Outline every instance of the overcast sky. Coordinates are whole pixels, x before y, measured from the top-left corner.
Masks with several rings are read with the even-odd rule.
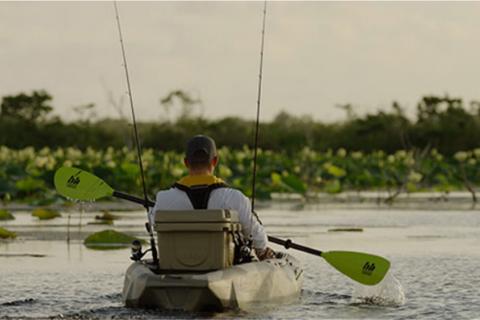
[[[396,99],[412,113],[421,95],[449,93],[469,100],[480,99],[480,3],[384,2],[353,3],[301,2],[270,2],[267,11],[262,119],[269,120],[282,109],[296,115],[312,115],[315,119],[329,121],[343,118],[345,113],[334,105],[352,102],[357,112],[362,113],[388,107]],[[120,2],[119,6],[137,115],[141,119],[160,119],[164,113],[158,100],[173,89],[183,89],[203,99],[205,116],[217,118],[232,114],[253,119],[255,115],[262,12],[263,2]],[[125,79],[112,2],[0,2],[0,96],[44,88],[54,96],[55,112],[66,119],[74,118],[73,107],[94,102],[101,116],[119,116],[108,100],[109,91],[117,101],[126,91]],[[125,113],[129,112],[125,103]]]

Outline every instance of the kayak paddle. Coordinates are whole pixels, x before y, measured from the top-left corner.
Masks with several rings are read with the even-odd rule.
[[[94,175],[81,169],[70,167],[61,167],[56,172],[54,178],[54,184],[58,193],[70,199],[85,201],[94,201],[101,198],[113,196],[134,202],[143,205],[145,205],[146,200],[120,192],[116,191],[108,185],[105,181]],[[148,199],[146,204],[150,207],[153,207],[155,203],[149,200]]]
[[[268,236],[269,241],[283,246],[287,249],[292,248],[303,252],[322,257],[332,266],[340,272],[354,280],[365,285],[376,285],[384,278],[390,267],[390,262],[385,258],[375,255],[365,253],[348,251],[333,251],[323,252],[319,250],[294,243],[290,239],[284,240],[272,236]]]
[[[377,284],[384,278],[390,267],[390,262],[382,257],[365,253],[346,251],[333,251],[323,252],[319,250],[294,243],[289,239],[285,240],[272,236],[268,236],[268,240],[272,242],[283,246],[287,249],[292,248],[307,253],[322,257],[332,266],[340,272],[352,279],[365,285],[373,285]],[[92,174],[77,168],[69,167],[61,167],[56,172],[54,178],[54,184],[58,192],[67,198],[85,201],[93,201],[102,198],[112,196],[134,202],[143,205],[153,207],[155,203],[149,200],[142,199],[131,195],[116,191],[112,188],[103,180]]]

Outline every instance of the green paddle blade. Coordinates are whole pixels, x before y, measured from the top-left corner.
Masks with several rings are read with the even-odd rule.
[[[384,278],[390,267],[390,262],[382,257],[359,252],[339,251],[332,251],[328,252],[323,252],[321,256],[326,259],[327,262],[339,271],[352,279],[365,285],[374,285],[379,283]]]
[[[58,193],[68,198],[85,201],[91,201],[112,195],[114,191],[111,187],[102,180],[94,175],[80,169],[71,167],[62,167],[56,171],[54,178],[54,184]]]

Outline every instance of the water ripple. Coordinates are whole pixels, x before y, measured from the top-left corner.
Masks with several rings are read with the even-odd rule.
[[[325,250],[352,250],[382,254],[391,261],[393,278],[388,278],[378,286],[372,287],[359,286],[333,268],[321,258],[291,251],[304,262],[305,270],[304,286],[300,299],[289,304],[255,310],[217,314],[171,313],[154,310],[137,310],[125,308],[122,303],[121,294],[124,274],[129,262],[129,251],[100,252],[87,249],[78,241],[65,242],[64,226],[52,226],[47,222],[38,227],[32,224],[26,227],[17,223],[16,231],[29,236],[26,240],[0,244],[0,319],[68,319],[72,320],[121,319],[178,319],[209,318],[232,319],[236,318],[259,319],[418,319],[472,319],[480,316],[480,297],[478,293],[480,256],[478,246],[480,237],[478,212],[402,211],[389,210],[335,211],[327,210],[294,212],[280,211],[266,212],[262,217],[272,234],[285,236],[306,245]],[[143,220],[132,213],[132,220],[120,227],[139,234],[144,231]],[[327,229],[340,226],[360,226],[366,229],[361,233],[327,233]],[[86,233],[95,230],[96,226],[85,226],[78,234],[78,240]],[[41,254],[46,256],[38,258],[23,253]],[[25,225],[29,220],[20,218],[20,222]]]

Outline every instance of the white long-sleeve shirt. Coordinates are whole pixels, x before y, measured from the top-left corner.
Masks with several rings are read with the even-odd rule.
[[[251,234],[253,238],[253,247],[257,250],[264,250],[267,246],[267,236],[263,227],[252,214],[250,200],[244,196],[242,192],[231,188],[219,188],[212,191],[208,202],[208,209],[224,209],[235,210],[239,215],[239,219],[244,236],[248,238]],[[151,225],[154,225],[154,215],[157,210],[194,210],[193,206],[185,192],[175,188],[171,188],[157,193],[155,206],[150,210],[149,217]]]

